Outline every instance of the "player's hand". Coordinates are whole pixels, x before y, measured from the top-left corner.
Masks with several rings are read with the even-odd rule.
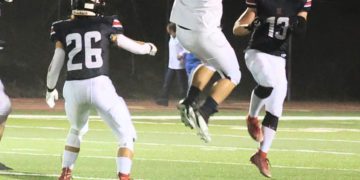
[[[152,56],[155,56],[157,52],[157,48],[154,44],[150,43],[145,43],[150,46],[150,52],[148,54]]]
[[[6,0],[4,1],[9,3],[13,2],[13,0]]]
[[[55,89],[51,91],[47,90],[46,95],[46,102],[50,108],[54,108],[55,106],[55,101],[58,100],[58,91]]]

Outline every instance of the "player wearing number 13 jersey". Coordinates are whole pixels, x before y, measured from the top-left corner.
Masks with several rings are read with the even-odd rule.
[[[136,133],[127,107],[123,99],[118,96],[112,83],[108,76],[109,74],[109,46],[112,44],[136,54],[146,54],[155,55],[157,49],[153,44],[134,41],[128,38],[122,34],[123,30],[121,23],[115,16],[108,17],[104,16],[102,11],[105,5],[105,0],[72,0],[72,19],[64,21],[59,21],[54,23],[51,29],[51,38],[56,44],[54,55],[47,74],[47,84],[46,101],[52,109],[55,105],[55,101],[59,97],[55,88],[59,74],[65,62],[67,71],[67,79],[63,88],[63,94],[65,101],[65,110],[71,126],[68,135],[63,155],[62,172],[59,178],[61,180],[71,180],[71,173],[78,155],[83,135],[88,131],[88,120],[91,107],[95,108],[100,116],[112,130],[116,137],[118,142],[118,151],[116,160],[117,168],[117,174],[120,180],[128,180],[130,175]]]
[[[283,104],[287,90],[287,83],[285,67],[289,34],[302,35],[306,32],[306,20],[308,12],[311,7],[311,0],[246,0],[247,8],[246,10],[235,23],[233,31],[235,35],[242,36],[251,33],[251,38],[247,49],[245,52],[245,58],[246,64],[251,73],[258,84],[252,92],[248,118],[247,119],[248,132],[252,138],[260,143],[260,149],[249,160],[258,167],[259,171],[266,177],[271,177],[268,161],[266,156],[269,150],[276,133],[278,121],[282,114]],[[258,119],[259,112],[264,105],[266,113],[261,125]]]

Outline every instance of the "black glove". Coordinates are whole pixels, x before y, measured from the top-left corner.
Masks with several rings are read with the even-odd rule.
[[[249,31],[253,31],[254,29],[259,27],[263,24],[262,20],[258,17],[256,17],[250,25],[245,28],[249,30]]]
[[[292,16],[294,17],[290,17],[290,25],[289,27],[293,34],[297,36],[304,36],[306,32],[307,28],[307,22],[305,18],[301,16]]]

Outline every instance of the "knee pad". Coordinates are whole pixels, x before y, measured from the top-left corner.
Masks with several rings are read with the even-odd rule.
[[[83,136],[87,131],[88,130],[87,125],[83,130],[79,131],[75,129],[71,128],[67,137],[67,140],[66,145],[73,147],[80,148],[80,145],[82,141]]]
[[[119,148],[125,148],[131,150],[133,153],[134,151],[134,146],[135,138],[126,138],[122,139],[119,143]]]
[[[270,96],[273,90],[273,88],[271,87],[266,87],[259,85],[254,89],[254,94],[257,96],[262,99],[266,98]]]
[[[269,128],[274,130],[275,132],[277,129],[279,118],[268,112],[266,112],[266,114],[262,123],[262,125]]]

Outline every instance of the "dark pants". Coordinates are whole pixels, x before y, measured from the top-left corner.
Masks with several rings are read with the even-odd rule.
[[[164,83],[161,92],[160,97],[159,95],[159,100],[168,102],[169,97],[169,93],[171,86],[174,81],[175,75],[180,86],[179,89],[181,98],[185,97],[187,92],[188,84],[188,80],[187,76],[186,71],[185,69],[181,69],[177,70],[178,69],[171,69],[169,67],[166,73]]]

